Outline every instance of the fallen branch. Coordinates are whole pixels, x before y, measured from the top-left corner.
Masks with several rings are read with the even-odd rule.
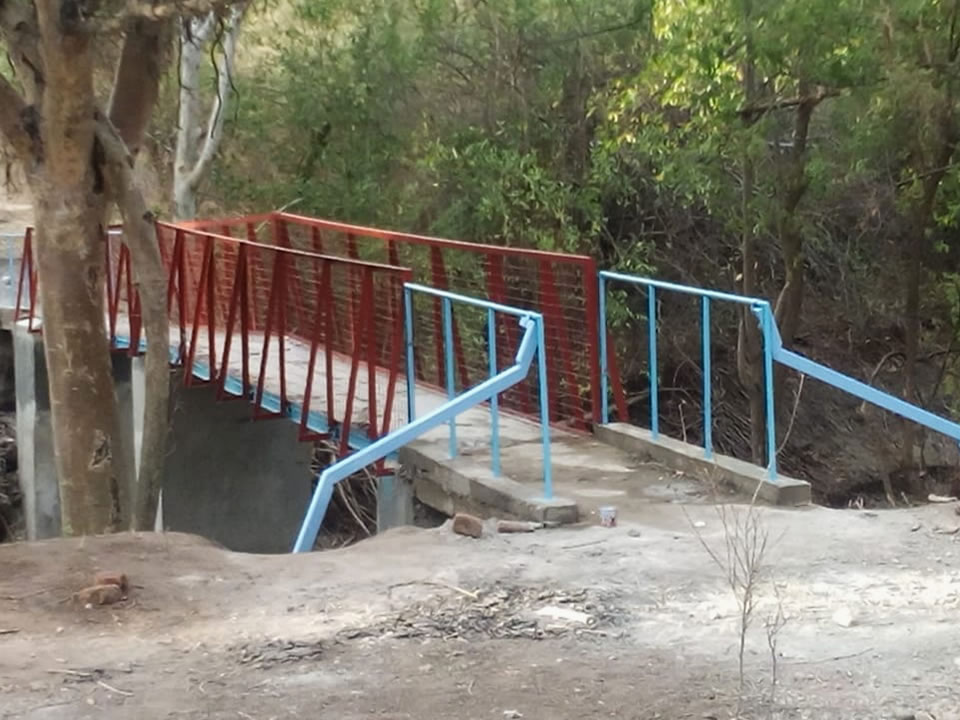
[[[132,697],[134,693],[129,691],[122,690],[114,687],[100,680],[96,680],[96,684],[104,688],[109,691],[119,695],[128,697]]]

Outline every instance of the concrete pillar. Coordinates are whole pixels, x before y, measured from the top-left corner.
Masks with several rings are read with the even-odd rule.
[[[47,375],[41,334],[29,332],[24,321],[15,325],[13,331],[19,478],[23,497],[27,536],[29,540],[57,537],[61,534],[59,491],[56,473]]]
[[[414,492],[412,482],[406,478],[395,474],[378,478],[377,492],[377,533],[396,527],[414,525]]]
[[[136,416],[134,410],[133,376],[132,365],[136,360],[122,353],[113,353],[111,357],[116,399],[116,424],[114,432],[114,444],[113,459],[116,476],[127,480],[119,489],[121,504],[124,514],[121,518],[121,527],[127,528],[131,527],[131,515],[133,498],[136,491],[135,433],[135,428],[142,426],[142,415]]]
[[[13,330],[14,366],[15,373],[19,478],[23,495],[27,539],[33,540],[61,536],[59,489],[56,469],[47,373],[41,333],[30,332],[25,323],[18,323]],[[135,475],[133,460],[133,427],[130,358],[122,354],[112,354],[112,364],[117,400],[117,413],[112,455],[118,477],[130,478],[130,484],[120,487],[121,507],[128,511]],[[126,527],[130,517],[122,517],[121,524]]]
[[[163,486],[163,524],[166,529],[203,535],[232,550],[262,553],[290,552],[310,500],[312,444],[298,441],[298,426],[286,419],[253,421],[250,403],[242,398],[218,403],[213,386],[177,389],[170,452],[166,465]]]

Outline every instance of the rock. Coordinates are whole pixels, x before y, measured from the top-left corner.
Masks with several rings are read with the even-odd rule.
[[[502,533],[526,533],[533,532],[540,527],[538,523],[519,521],[499,520],[496,525],[497,532]]]
[[[593,618],[589,614],[568,608],[556,606],[546,606],[536,611],[536,615],[550,618],[556,620],[561,620],[585,625],[589,625],[593,623]]]
[[[118,602],[123,599],[123,592],[119,586],[112,584],[105,584],[101,585],[95,585],[81,590],[73,595],[73,600],[79,604],[86,606],[97,606],[111,604]]]
[[[845,607],[841,607],[833,614],[832,619],[835,624],[845,628],[849,628],[855,624],[855,618],[849,608]]]
[[[114,585],[120,588],[123,594],[127,593],[129,588],[128,579],[125,573],[112,571],[102,571],[97,573],[94,578],[94,585]]]
[[[523,714],[516,710],[505,710],[503,713],[504,718],[511,720],[518,720],[524,717]]]
[[[929,494],[928,497],[928,502],[933,503],[939,503],[944,504],[948,503],[957,502],[958,498],[953,496],[943,496],[935,494]]]
[[[462,535],[475,538],[480,538],[483,533],[483,520],[467,513],[457,513],[453,519],[452,528],[453,532]]]

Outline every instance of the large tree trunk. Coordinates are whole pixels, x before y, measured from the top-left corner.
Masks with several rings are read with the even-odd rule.
[[[62,530],[67,536],[109,532],[119,529],[121,514],[120,480],[115,475],[113,462],[116,403],[105,322],[103,282],[103,234],[90,186],[56,182],[55,178],[40,177],[32,182],[36,218],[37,250],[45,351],[48,374],[56,465],[59,476]]]

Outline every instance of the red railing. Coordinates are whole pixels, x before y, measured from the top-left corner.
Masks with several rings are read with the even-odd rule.
[[[254,418],[291,417],[299,419],[301,439],[315,439],[319,435],[310,426],[311,412],[324,416],[329,429],[363,427],[371,440],[406,421],[403,375],[403,284],[413,277],[408,269],[273,246],[186,227],[157,223],[157,236],[168,278],[167,302],[176,364],[183,364],[186,385],[213,384],[220,399],[243,397],[253,400]],[[141,348],[141,315],[128,249],[118,234],[109,234],[105,241],[106,283],[106,328],[114,348],[137,354]],[[26,233],[15,315],[35,324],[37,279],[32,249],[32,233]],[[340,432],[341,450],[346,453],[350,432]]]
[[[282,213],[267,214],[192,223],[191,227],[244,236],[263,244],[329,254],[356,260],[374,261],[410,267],[418,282],[519,307],[535,309],[544,314],[552,421],[584,429],[599,416],[600,390],[598,346],[597,267],[591,257],[464,242],[370,228]],[[485,315],[477,310],[457,308],[453,330],[456,388],[463,389],[489,372]],[[418,380],[445,388],[441,303],[434,298],[417,298],[414,315]],[[537,414],[537,380],[535,375],[502,397],[502,406],[531,416]],[[516,347],[516,326],[498,320],[498,368],[509,365],[508,348]]]

